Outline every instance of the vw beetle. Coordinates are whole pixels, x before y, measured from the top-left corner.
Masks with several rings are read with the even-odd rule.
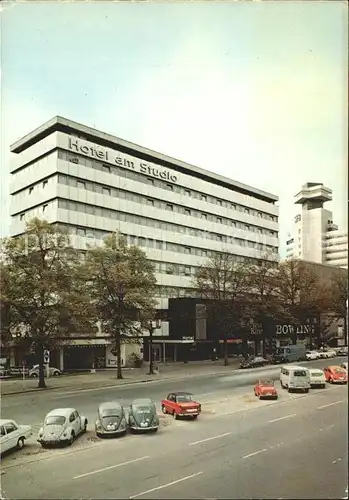
[[[46,416],[43,426],[40,428],[37,441],[44,447],[57,444],[63,443],[71,445],[77,436],[85,432],[86,433],[88,420],[85,416],[79,414],[77,410],[73,408],[59,408],[49,412]]]
[[[123,406],[119,402],[115,401],[116,402],[105,402],[99,405],[98,410],[98,414],[97,419],[95,425],[95,431],[97,436],[101,437],[122,435],[126,433],[127,429],[127,425],[125,413]]]
[[[129,422],[128,422],[131,432],[144,431],[153,432],[157,432],[159,427],[159,417],[158,417],[155,403],[151,399],[146,398],[142,399],[137,399],[132,402],[130,406],[129,413]]]

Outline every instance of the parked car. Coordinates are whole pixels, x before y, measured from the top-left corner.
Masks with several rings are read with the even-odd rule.
[[[348,376],[348,362],[345,362],[341,364],[340,367],[344,369],[346,372]]]
[[[336,357],[336,351],[332,349],[325,349],[319,352],[321,360],[322,359],[326,359],[334,357]]]
[[[273,381],[271,380],[258,380],[254,388],[254,392],[255,396],[259,397],[259,399],[266,398],[271,398],[276,399],[278,398],[278,394]]]
[[[167,413],[173,415],[176,420],[180,417],[190,417],[195,420],[201,412],[201,404],[194,399],[193,394],[186,392],[173,392],[168,395],[167,398],[161,401],[161,405],[163,413],[165,414]]]
[[[132,402],[130,406],[129,413],[129,417],[128,424],[131,431],[146,431],[157,432],[159,428],[160,423],[155,404],[151,399],[147,398],[137,399]]]
[[[281,368],[280,375],[280,383],[282,388],[288,389],[288,393],[294,390],[300,390],[308,393],[310,388],[310,375],[308,369],[297,365],[292,366],[290,365],[286,365]]]
[[[316,360],[320,358],[320,353],[317,351],[314,350],[310,351],[306,351],[305,356],[306,360]]]
[[[105,436],[114,436],[124,434],[127,432],[127,424],[125,412],[123,407],[120,402],[114,401],[116,402],[105,402],[99,405],[98,409],[98,413],[95,425],[95,429],[96,435],[100,437]]]
[[[343,367],[339,366],[329,366],[323,369],[325,375],[326,381],[330,383],[339,383],[346,384],[347,382],[347,373]]]
[[[53,410],[47,414],[44,422],[38,433],[38,442],[44,447],[51,445],[63,443],[71,445],[77,436],[85,432],[86,433],[88,421],[86,417],[82,415],[74,408],[59,408],[54,410]]]
[[[337,356],[348,356],[348,348],[346,347],[340,347],[342,348],[338,348],[336,352],[337,354]]]
[[[326,386],[326,379],[323,370],[316,368],[311,368],[309,367],[308,369],[310,377],[310,385],[312,388],[315,387],[321,387],[325,388]]]
[[[39,376],[39,365],[34,365],[32,369],[29,372],[29,377],[36,378],[40,377]],[[54,367],[49,367],[49,376],[59,376],[61,375],[61,371],[58,369]],[[46,377],[47,374],[47,371],[45,367],[44,369],[44,373]]]
[[[15,448],[19,449],[23,448],[26,439],[28,439],[32,434],[32,430],[31,426],[27,425],[21,425],[17,424],[14,420],[5,419],[1,419],[0,422],[0,450],[1,454],[11,449]]]
[[[262,367],[267,365],[270,364],[270,361],[266,359],[261,356],[258,356],[244,360],[240,363],[240,368],[244,369],[245,368],[249,368]]]

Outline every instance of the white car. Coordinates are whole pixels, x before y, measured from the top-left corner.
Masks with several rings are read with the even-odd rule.
[[[336,351],[327,349],[320,352],[320,358],[325,359],[329,358],[336,357]]]
[[[40,428],[37,441],[44,447],[51,445],[63,443],[71,445],[77,436],[85,432],[86,433],[88,421],[86,417],[82,415],[74,408],[61,408],[50,411],[46,416],[43,426]]]
[[[312,350],[314,351],[307,351],[305,355],[307,361],[308,360],[316,360],[320,358],[320,353],[317,353],[319,352]]]
[[[29,372],[29,377],[36,378],[40,377],[39,376],[39,365],[34,365],[32,369]],[[59,376],[61,375],[61,371],[58,369],[54,367],[49,367],[49,375],[52,376]],[[46,377],[47,374],[47,370],[45,366],[44,368],[44,373]]]
[[[6,419],[0,419],[0,434],[1,432],[0,444],[1,454],[11,449],[16,448],[20,449],[23,448],[26,439],[28,439],[32,434],[32,430],[31,426],[27,425],[18,425],[15,421]]]
[[[348,362],[345,362],[341,364],[340,367],[346,370],[346,371],[348,375]]]

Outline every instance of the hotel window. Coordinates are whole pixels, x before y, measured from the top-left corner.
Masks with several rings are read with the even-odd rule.
[[[217,200],[217,204],[220,206],[222,206],[222,200],[218,199]]]
[[[30,187],[29,189],[29,193],[30,195],[33,191],[34,187]]]
[[[186,196],[191,196],[191,191],[186,189],[185,188],[184,192]]]
[[[202,212],[201,217],[206,220],[207,220],[207,214],[203,213]]]
[[[235,204],[231,204],[231,209],[236,210],[236,205]]]
[[[187,254],[191,254],[191,248],[189,247],[185,247],[184,249],[184,253]]]
[[[76,187],[80,189],[85,189],[86,187],[85,182],[79,181],[77,181]]]
[[[152,206],[154,206],[154,201],[150,199],[147,199],[147,205]]]
[[[222,218],[221,217],[217,217],[217,223],[222,223]]]
[[[167,188],[172,191],[173,191],[173,187],[172,184],[166,184]]]
[[[185,210],[185,214],[187,215],[191,215],[191,210],[186,208]]]
[[[84,228],[77,228],[77,235],[80,236],[85,236],[86,234],[86,232]]]
[[[20,215],[20,219],[21,221],[24,220],[25,214],[23,213],[21,214]]]
[[[257,213],[258,217],[262,217],[262,213],[260,212]]]
[[[169,210],[173,211],[173,205],[169,204],[166,205],[167,210]]]
[[[201,196],[201,200],[203,201],[207,201],[207,196],[203,194]]]
[[[221,235],[217,235],[217,241],[222,241],[222,236]]]
[[[105,196],[106,195],[110,196],[110,188],[103,187],[102,192]]]
[[[45,212],[48,206],[48,204],[44,204],[42,208],[42,211]]]
[[[43,188],[45,188],[47,186],[48,182],[46,179],[44,182],[43,180]]]
[[[147,178],[147,182],[152,185],[154,186],[154,179],[150,178]]]
[[[107,173],[110,173],[111,171],[110,166],[108,165],[104,165],[103,163],[103,171]]]
[[[245,208],[244,212],[245,210],[245,213],[249,214],[250,212],[251,211],[247,208]]]
[[[245,229],[247,230],[251,229],[249,227],[249,225],[245,225]]]
[[[184,273],[186,276],[190,276],[191,272],[190,271],[190,267],[185,267],[184,269]]]

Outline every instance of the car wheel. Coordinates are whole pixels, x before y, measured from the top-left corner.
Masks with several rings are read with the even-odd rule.
[[[331,377],[329,380],[329,383],[333,384],[333,380]]]
[[[25,441],[24,437],[20,437],[17,442],[17,446],[16,444],[17,449],[22,449],[24,447]]]
[[[198,417],[198,415],[193,415],[192,418],[194,420],[196,420]]]
[[[87,431],[87,421],[85,420],[83,429],[83,433],[86,433]]]
[[[53,376],[60,376],[60,372],[56,371],[57,372],[53,372]]]
[[[151,431],[154,433],[158,432],[158,428],[156,428]]]
[[[309,393],[309,389],[305,389],[304,391],[305,393]]]
[[[167,413],[166,408],[163,404],[162,409],[163,414],[166,414]]]
[[[258,396],[259,398],[260,401],[262,398],[262,396],[261,395]]]
[[[71,436],[69,440],[69,445],[72,445],[75,439],[75,435],[74,430],[71,434]]]
[[[38,378],[38,374],[34,373],[31,375],[31,378]]]
[[[174,419],[177,420],[179,416],[178,415],[174,410],[173,415]]]

